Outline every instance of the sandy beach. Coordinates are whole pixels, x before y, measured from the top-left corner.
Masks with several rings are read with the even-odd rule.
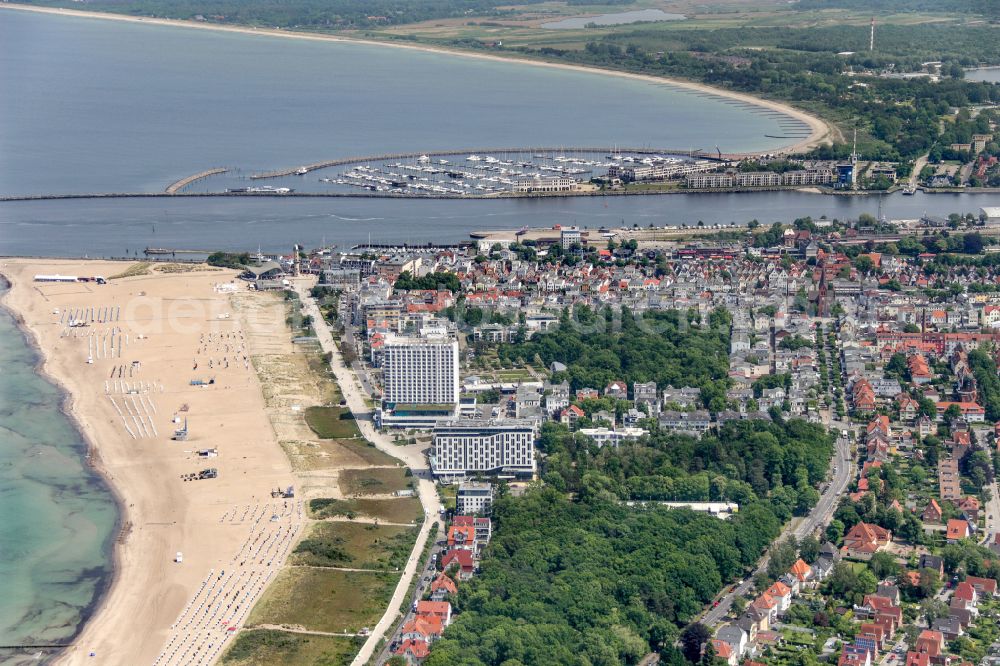
[[[0,3],[0,8],[96,19],[238,33],[251,35],[335,42],[349,42],[377,46],[399,48],[503,62],[517,62],[525,65],[601,74],[660,84],[668,84],[680,88],[733,100],[780,112],[804,123],[810,128],[809,136],[772,152],[779,153],[793,153],[805,151],[831,141],[835,134],[834,129],[825,121],[786,104],[680,79],[630,73],[615,70],[473,52],[422,45],[358,39],[345,37],[274,29],[219,25],[210,23],[169,19],[138,17],[101,12],[93,12],[68,9],[41,7],[11,3]]]
[[[93,464],[110,480],[122,507],[122,530],[115,546],[115,577],[107,594],[72,646],[57,661],[67,664],[203,664],[216,660],[294,544],[304,523],[302,502],[271,497],[270,491],[296,484],[296,478],[265,413],[263,397],[246,342],[248,327],[269,326],[284,328],[283,311],[250,323],[231,307],[231,294],[217,285],[232,284],[233,271],[149,272],[112,280],[108,284],[33,282],[34,274],[113,276],[130,265],[116,262],[42,260],[4,260],[0,269],[13,285],[4,302],[32,334],[44,357],[44,371],[70,393],[72,413],[90,443]],[[182,478],[212,467],[219,477],[188,481]],[[170,439],[187,420],[189,432],[186,442]]]

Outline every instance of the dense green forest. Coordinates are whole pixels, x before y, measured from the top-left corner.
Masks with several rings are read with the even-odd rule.
[[[723,586],[750,566],[780,530],[780,523],[766,505],[749,506],[728,522],[690,511],[622,506],[605,492],[587,493],[580,501],[571,502],[553,488],[535,488],[521,498],[501,497],[494,506],[495,534],[477,577],[461,586],[456,608],[461,613],[433,648],[427,666],[466,666],[532,664],[605,665],[634,664],[653,648],[671,652],[679,627],[694,616]]]
[[[819,497],[812,485],[824,477],[833,445],[822,427],[796,420],[787,422],[752,421],[727,425],[719,435],[696,438],[657,432],[636,445],[600,449],[557,424],[546,424],[539,445],[544,454],[544,486],[532,489],[523,497],[501,497],[494,507],[495,533],[478,576],[461,587],[456,609],[462,613],[434,648],[428,664],[490,665],[513,664],[632,664],[652,649],[662,650],[670,663],[681,663],[672,645],[679,632],[725,584],[743,575],[780,531],[780,525],[795,513],[805,513]],[[652,502],[624,505],[623,500],[738,500],[741,511],[728,522],[687,510],[667,510]]]
[[[656,381],[658,386],[692,386],[701,388],[705,406],[725,407],[724,395],[728,370],[730,315],[724,310],[713,311],[706,322],[698,322],[694,314],[675,311],[655,311],[636,315],[625,307],[619,311],[608,308],[596,314],[586,306],[576,308],[572,315],[565,311],[556,330],[534,336],[521,344],[503,345],[498,352],[504,362],[540,362],[546,366],[555,361],[565,364],[568,371],[554,375],[554,380],[568,379],[573,389],[588,387],[603,389],[610,381],[619,380],[627,383]]]
[[[806,512],[819,500],[815,487],[826,473],[833,446],[823,427],[800,420],[774,423],[761,420],[728,422],[718,434],[707,434],[699,438],[655,429],[640,443],[619,448],[607,447],[599,449],[585,436],[569,432],[563,425],[548,423],[543,427],[538,446],[545,455],[542,471],[544,481],[557,489],[584,495],[593,494],[596,486],[620,499],[678,501],[732,501],[744,504],[767,498],[781,521]]]

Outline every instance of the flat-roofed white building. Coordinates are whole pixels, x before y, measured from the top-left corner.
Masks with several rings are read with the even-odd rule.
[[[456,498],[456,512],[461,515],[470,515],[477,514],[484,515],[489,514],[493,499],[493,489],[492,484],[483,482],[462,482],[458,488]]]
[[[535,448],[536,430],[534,421],[523,419],[492,420],[480,419],[438,421],[434,429],[433,451],[430,457],[432,471],[438,478],[461,479],[476,473],[490,474],[505,478],[533,477],[536,471]]]

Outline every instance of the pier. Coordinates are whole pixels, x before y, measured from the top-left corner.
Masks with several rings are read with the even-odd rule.
[[[198,173],[181,179],[169,185],[164,192],[167,194],[175,194],[180,190],[193,183],[213,175],[217,175],[228,171],[228,168],[215,168],[207,170]]]

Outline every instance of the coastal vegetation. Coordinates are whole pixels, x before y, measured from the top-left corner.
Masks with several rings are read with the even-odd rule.
[[[371,495],[384,494],[402,491],[411,485],[407,469],[402,467],[395,467],[391,468],[355,469],[342,470],[338,478],[338,483],[343,494]]]
[[[417,528],[342,522],[324,522],[311,525],[308,533],[295,548],[290,563],[296,565],[393,570],[404,565],[416,538]]]
[[[254,629],[240,632],[229,651],[225,655],[221,663],[231,666],[267,666],[280,663],[284,666],[312,666],[316,664],[324,664],[328,666],[348,666],[360,647],[362,639],[297,633],[267,629]]]
[[[414,497],[387,499],[355,499],[343,500],[327,498],[310,499],[309,506],[311,517],[320,520],[338,517],[353,519],[358,517],[386,521],[392,523],[414,523],[422,514],[419,500]]]
[[[285,625],[300,626],[313,631],[356,633],[365,627],[373,627],[383,613],[398,580],[396,573],[346,571],[322,568],[286,567],[280,571],[262,599],[254,608],[247,621],[247,627],[263,625]]]
[[[360,433],[350,411],[344,407],[334,406],[311,406],[305,410],[305,421],[317,436],[323,439],[343,439],[361,437]]]
[[[206,260],[207,265],[225,268],[242,269],[252,263],[249,253],[245,252],[241,253],[235,253],[218,251],[211,253]]]

